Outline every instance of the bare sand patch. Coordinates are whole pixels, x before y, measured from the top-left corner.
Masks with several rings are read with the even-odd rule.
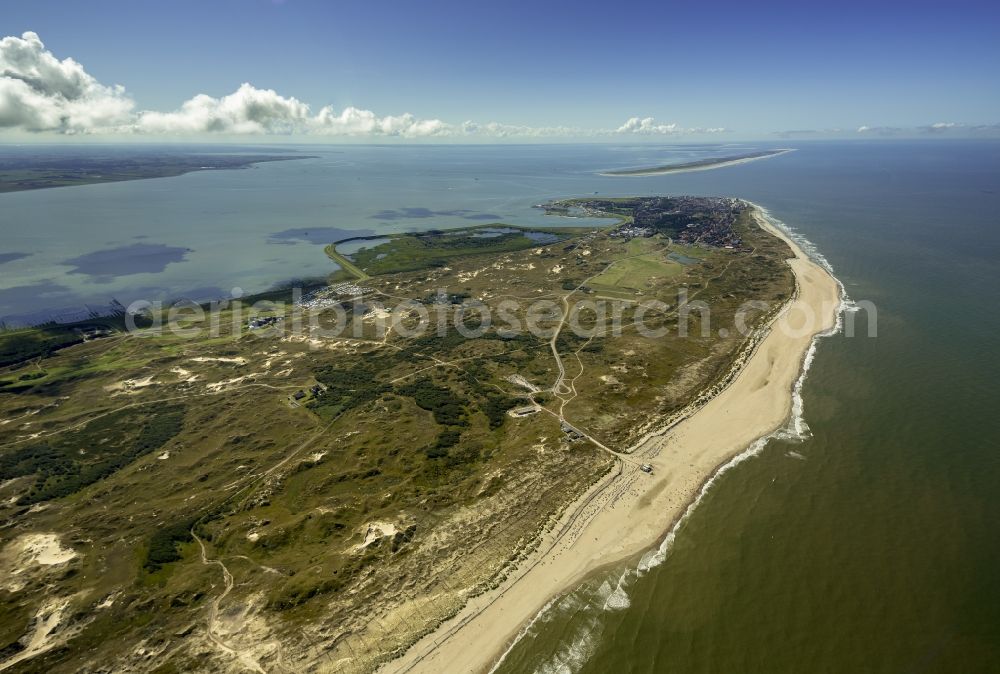
[[[76,557],[77,553],[71,549],[62,547],[59,537],[55,533],[29,534],[21,537],[21,553],[28,556],[32,562],[43,565],[55,565],[67,562]]]
[[[350,552],[359,552],[373,543],[377,540],[388,537],[393,537],[399,531],[395,524],[387,522],[377,521],[367,523],[364,534],[364,540],[350,549]]]
[[[136,392],[144,388],[158,384],[160,383],[154,380],[154,375],[141,378],[129,379],[124,380],[105,386],[103,390],[116,394],[123,393],[127,394]]]
[[[178,366],[170,369],[170,373],[176,374],[181,382],[186,383],[194,382],[200,378],[200,375],[196,375],[191,372],[190,371]]]
[[[793,391],[815,336],[835,327],[840,305],[840,284],[781,232],[759,217],[760,225],[789,244],[795,256],[788,261],[796,277],[797,293],[774,321],[795,312],[810,312],[820,318],[811,330],[794,332],[770,328],[730,383],[689,416],[664,431],[650,433],[632,448],[631,457],[653,464],[653,475],[645,475],[631,462],[623,463],[620,476],[613,472],[583,495],[543,537],[537,549],[499,587],[472,600],[454,617],[410,648],[402,657],[383,666],[385,672],[487,671],[516,639],[520,630],[554,597],[571,588],[599,568],[633,558],[661,543],[718,469],[759,440],[783,426],[792,414]]]
[[[209,357],[202,356],[189,359],[192,361],[202,363],[209,362],[216,362],[229,363],[239,365],[245,365],[248,361],[242,357]]]
[[[69,562],[78,556],[74,550],[62,546],[59,536],[54,533],[31,533],[22,535],[9,543],[0,554],[0,587],[10,592],[18,592],[33,580],[42,577],[58,567]]]

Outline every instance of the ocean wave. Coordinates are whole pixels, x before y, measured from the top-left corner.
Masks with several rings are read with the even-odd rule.
[[[636,568],[638,574],[643,574],[663,563],[666,559],[675,541],[677,534],[693,513],[708,492],[721,476],[744,461],[759,454],[772,436],[768,435],[754,441],[748,448],[720,466],[709,479],[704,482],[695,497],[689,504],[681,516],[670,529],[664,539],[658,547],[644,554]]]
[[[821,339],[837,334],[843,329],[843,315],[846,310],[858,310],[848,296],[844,284],[836,277],[832,265],[817,249],[815,245],[792,227],[772,216],[767,209],[757,204],[748,202],[760,211],[770,224],[793,240],[806,255],[826,270],[838,284],[840,300],[834,326],[814,336],[804,357],[800,372],[793,387],[791,412],[785,425],[769,434],[757,439],[744,450],[719,467],[703,485],[695,497],[669,531],[659,547],[643,555],[636,569],[638,573],[644,573],[661,564],[665,561],[679,531],[720,476],[746,460],[759,455],[772,439],[801,442],[810,437],[811,432],[804,416],[804,402],[802,391]]]
[[[512,650],[537,626],[571,614],[587,616],[581,625],[576,627],[571,638],[545,661],[535,668],[536,674],[571,674],[579,669],[590,657],[596,645],[597,631],[600,627],[597,608],[598,602],[615,601],[611,598],[621,594],[624,601],[619,610],[629,607],[628,594],[622,584],[628,575],[628,570],[622,576],[617,587],[612,587],[609,580],[596,589],[591,585],[586,585],[570,593],[554,597],[526,624],[489,670],[489,674],[493,674],[501,667]]]
[[[488,672],[488,674],[493,674],[504,662],[509,654],[526,635],[540,622],[547,621],[553,608],[565,599],[565,595],[554,597],[547,602],[521,629],[504,652],[499,657]]]
[[[832,276],[839,287],[839,303],[834,326],[814,336],[804,357],[799,375],[793,387],[791,412],[785,425],[769,434],[756,439],[746,449],[719,466],[702,485],[695,497],[667,533],[660,545],[644,553],[634,569],[626,569],[613,587],[609,578],[596,590],[603,611],[624,610],[632,604],[627,591],[629,582],[665,562],[681,529],[720,477],[743,462],[760,454],[772,439],[787,441],[803,441],[812,435],[804,416],[804,403],[802,391],[821,339],[839,333],[843,328],[843,314],[859,310],[847,293],[843,282],[835,275],[832,265],[817,249],[814,244],[792,227],[771,215],[767,209],[757,204],[748,202],[760,211],[768,222],[795,242],[804,253]],[[577,629],[571,641],[535,670],[547,674],[571,674],[579,669],[589,658],[593,651],[600,622],[595,611],[595,616]],[[514,648],[539,620],[547,620],[554,606],[561,602],[570,602],[562,607],[565,611],[573,603],[577,611],[582,603],[590,604],[580,594],[587,591],[581,588],[575,592],[552,599],[520,632],[489,672],[493,674]]]
[[[859,309],[849,296],[843,283],[836,275],[834,268],[827,258],[819,251],[815,244],[799,232],[796,228],[773,216],[768,209],[754,202],[745,201],[760,212],[766,221],[780,231],[797,244],[802,251],[812,260],[828,272],[838,285],[840,303],[836,326],[826,333],[819,336],[826,336],[838,333],[842,327],[842,313],[847,312],[854,312]]]
[[[792,398],[792,411],[786,425],[766,438],[790,441],[803,441],[812,435],[804,416],[804,405],[802,390],[816,353],[818,342],[823,338],[840,333],[843,328],[844,314],[858,311],[858,307],[849,296],[843,283],[836,275],[832,265],[813,243],[795,228],[775,217],[764,207],[753,202],[747,202],[757,209],[768,223],[787,236],[813,261],[826,270],[838,285],[839,302],[834,326],[814,336],[804,358],[800,373],[793,387]]]
[[[580,669],[589,659],[593,653],[597,644],[597,632],[600,624],[596,617],[589,620],[575,631],[573,637],[569,641],[546,661],[536,667],[535,674],[572,674]]]
[[[630,598],[627,589],[628,581],[631,575],[630,571],[626,569],[619,578],[616,584],[612,587],[610,580],[606,581],[601,587],[601,592],[604,600],[603,605],[603,609],[607,611],[615,611],[627,609],[631,604]]]

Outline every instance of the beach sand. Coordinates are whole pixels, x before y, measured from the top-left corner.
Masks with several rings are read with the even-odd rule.
[[[747,163],[779,156],[796,150],[792,149],[784,149],[771,154],[752,157],[744,157],[698,166],[686,166],[682,165],[672,166],[651,167],[647,169],[624,173],[610,171],[606,172],[599,172],[598,175],[608,177],[628,177],[632,178],[639,177],[657,176],[666,174],[701,171],[710,170]]]
[[[569,508],[555,527],[545,536],[537,550],[499,588],[472,600],[460,613],[411,647],[402,657],[383,666],[383,672],[488,672],[524,628],[552,599],[578,585],[588,575],[604,567],[630,559],[658,546],[719,467],[786,423],[792,412],[793,391],[814,337],[835,327],[840,308],[840,285],[830,273],[807,257],[793,241],[759,217],[761,226],[788,242],[796,256],[789,260],[797,282],[797,294],[776,317],[772,327],[732,383],[694,413],[661,435],[646,438],[622,463],[621,475],[615,470]],[[809,329],[801,329],[804,313],[815,316]],[[655,467],[652,476],[638,470],[643,461]]]

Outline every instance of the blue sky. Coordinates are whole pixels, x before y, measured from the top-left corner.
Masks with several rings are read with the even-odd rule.
[[[615,132],[630,118],[654,118],[649,124],[632,127],[650,135],[698,136],[706,129],[724,129],[727,137],[772,137],[776,131],[811,130],[827,136],[856,131],[860,127],[905,133],[934,124],[954,124],[957,130],[1000,123],[1000,38],[1000,8],[986,3],[831,3],[819,8],[806,3],[536,2],[415,2],[339,3],[308,0],[212,0],[167,2],[34,0],[3,5],[0,36],[18,36],[32,30],[55,59],[73,58],[100,86],[122,85],[133,116],[145,111],[172,112],[198,93],[220,100],[244,83],[308,104],[312,116],[326,105],[336,114],[349,107],[372,112],[375,120],[408,113],[416,120],[441,120],[449,130],[467,120],[536,129],[560,127],[563,135]],[[66,132],[31,118],[5,116],[0,98],[0,133]],[[268,132],[295,132],[304,118],[297,116],[294,124],[266,125]],[[172,117],[144,127],[173,132],[181,122]],[[124,112],[113,120],[116,129],[129,125]],[[88,131],[89,116],[72,130]],[[212,128],[248,129],[228,122]]]

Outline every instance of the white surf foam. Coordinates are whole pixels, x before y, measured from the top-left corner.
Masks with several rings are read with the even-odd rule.
[[[765,436],[753,442],[748,448],[720,466],[710,478],[704,482],[701,488],[692,501],[668,532],[659,547],[646,553],[641,559],[635,570],[641,574],[646,572],[664,562],[675,541],[677,533],[683,526],[711,488],[722,475],[744,461],[760,453],[772,436]]]
[[[577,593],[572,593],[557,596],[548,601],[530,621],[522,627],[514,639],[489,670],[488,674],[494,674],[517,644],[540,623],[544,623],[561,615],[583,611],[590,610],[585,599]],[[581,645],[575,643],[580,639],[576,638],[565,651],[570,652],[580,653]],[[561,670],[550,670],[554,672]]]
[[[695,498],[670,530],[659,547],[643,555],[637,568],[639,574],[663,563],[672,547],[677,533],[721,475],[748,459],[760,454],[770,440],[802,441],[810,437],[810,430],[804,416],[803,387],[815,356],[819,339],[839,333],[843,327],[843,312],[853,306],[848,297],[843,283],[835,276],[832,264],[816,249],[815,245],[790,226],[774,217],[762,206],[748,202],[759,210],[770,224],[793,240],[807,256],[829,272],[838,285],[840,300],[834,326],[814,336],[804,357],[800,373],[793,387],[791,415],[785,425],[777,430],[754,441],[742,452],[720,466],[702,486]]]
[[[603,582],[597,596],[603,599],[602,610],[623,610],[631,605],[628,593],[628,581],[660,565],[667,559],[679,531],[721,476],[743,462],[760,454],[771,440],[802,441],[810,437],[810,429],[804,417],[803,387],[815,356],[819,339],[840,333],[843,327],[843,313],[858,310],[847,294],[844,284],[836,277],[832,265],[817,249],[814,244],[792,227],[772,216],[766,208],[752,202],[747,202],[759,210],[768,222],[795,242],[808,257],[830,273],[839,287],[839,301],[835,325],[829,329],[814,336],[804,358],[799,376],[793,386],[791,414],[786,424],[775,431],[752,442],[746,449],[723,464],[705,481],[692,501],[668,532],[659,546],[644,553],[634,570],[625,569],[614,589],[609,581]],[[595,646],[595,634],[600,622],[596,617],[576,631],[571,641],[535,671],[546,674],[571,674],[579,669],[589,658]],[[519,633],[489,672],[493,674],[528,631],[560,601],[569,599],[573,594],[555,598],[546,604]]]
[[[800,373],[793,388],[792,399],[792,412],[785,427],[774,433],[771,437],[788,441],[803,440],[810,437],[810,430],[803,414],[804,406],[802,390],[816,353],[818,343],[821,338],[837,334],[843,329],[843,317],[845,312],[855,312],[859,309],[849,297],[842,281],[836,276],[833,267],[811,241],[805,237],[793,227],[771,215],[769,211],[761,205],[751,202],[747,202],[759,210],[767,222],[794,241],[807,256],[828,272],[838,285],[839,299],[835,324],[829,329],[814,336],[805,356]]]
[[[612,587],[610,581],[606,581],[602,587],[602,591],[606,585],[608,589],[604,596],[603,610],[609,610],[614,611],[627,609],[631,604],[629,595],[627,591],[628,581],[631,575],[630,571],[626,569],[619,578],[616,584]]]
[[[580,669],[592,655],[597,643],[596,635],[599,624],[596,616],[577,629],[572,638],[548,660],[540,665],[535,670],[535,674],[572,674]]]

